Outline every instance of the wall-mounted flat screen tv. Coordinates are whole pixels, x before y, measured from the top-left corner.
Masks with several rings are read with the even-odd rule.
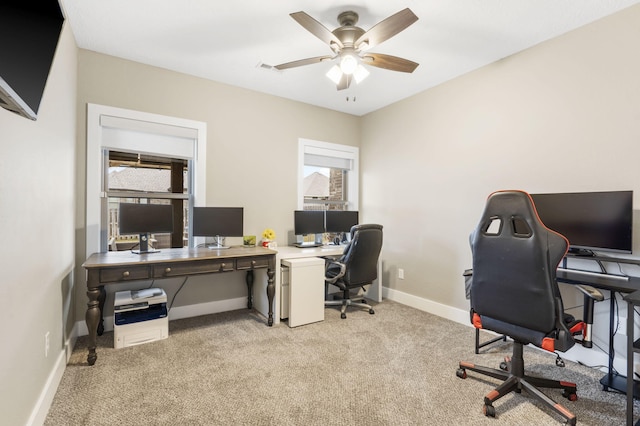
[[[626,253],[632,253],[633,191],[563,193],[531,194],[540,218],[547,227],[563,235],[569,240],[571,251],[583,254],[588,254],[592,251],[612,251]]]
[[[45,87],[63,25],[64,19],[57,0],[3,0],[0,4],[0,107],[32,120],[36,120]]]

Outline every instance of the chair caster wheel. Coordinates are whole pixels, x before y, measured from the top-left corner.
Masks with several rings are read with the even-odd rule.
[[[373,309],[369,309],[369,314],[374,314],[375,313]]]
[[[488,417],[495,417],[496,416],[495,409],[492,405],[486,404],[485,404],[483,408],[483,413]]]
[[[341,319],[346,319],[346,314],[345,313],[341,313]]]
[[[499,368],[504,371],[508,371],[508,366],[507,362],[504,361],[499,364]]]
[[[458,368],[456,372],[457,377],[461,378],[462,379],[466,379],[467,377],[466,370],[461,368]]]
[[[562,396],[566,398],[570,401],[576,401],[578,398],[577,394],[574,392],[566,390],[564,390],[562,394]]]

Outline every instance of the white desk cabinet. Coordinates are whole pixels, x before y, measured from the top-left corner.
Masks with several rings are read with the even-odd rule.
[[[288,326],[294,327],[324,320],[324,259],[315,257],[299,258],[281,260],[283,266],[288,268],[289,276],[289,315]]]

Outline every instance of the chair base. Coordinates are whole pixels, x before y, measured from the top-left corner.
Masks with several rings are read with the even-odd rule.
[[[514,342],[513,356],[510,360],[507,356],[499,369],[477,366],[471,363],[461,361],[456,373],[458,377],[466,379],[468,370],[498,379],[503,380],[502,384],[487,394],[484,398],[484,404],[483,411],[486,416],[495,417],[495,410],[493,403],[502,397],[512,392],[520,393],[523,389],[566,419],[566,425],[576,425],[576,416],[561,405],[553,401],[537,388],[552,388],[563,389],[563,396],[572,401],[577,400],[576,387],[574,383],[529,376],[524,373],[524,364],[522,356],[523,347],[522,343]]]
[[[341,306],[341,318],[346,320],[346,310],[348,306],[353,306],[368,309],[370,314],[374,314],[375,312],[372,307],[368,304],[364,302],[364,299],[356,299],[358,300],[362,300],[362,302],[356,302],[349,298],[345,299],[332,301],[325,301],[325,307],[330,306]]]

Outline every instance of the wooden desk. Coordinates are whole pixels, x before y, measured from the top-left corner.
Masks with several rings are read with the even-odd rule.
[[[97,335],[103,333],[104,329],[102,315],[106,293],[104,289],[105,285],[121,283],[130,281],[176,277],[186,277],[192,275],[236,271],[246,271],[246,280],[248,288],[248,309],[253,307],[253,269],[267,268],[268,326],[273,325],[273,303],[275,291],[274,279],[276,262],[276,251],[261,247],[246,248],[242,247],[233,247],[228,249],[216,250],[205,248],[182,248],[164,249],[157,253],[143,254],[135,254],[128,251],[116,252],[93,253],[82,266],[87,270],[87,295],[89,299],[85,318],[89,334],[89,343],[87,360],[90,366],[97,360],[96,347]]]

